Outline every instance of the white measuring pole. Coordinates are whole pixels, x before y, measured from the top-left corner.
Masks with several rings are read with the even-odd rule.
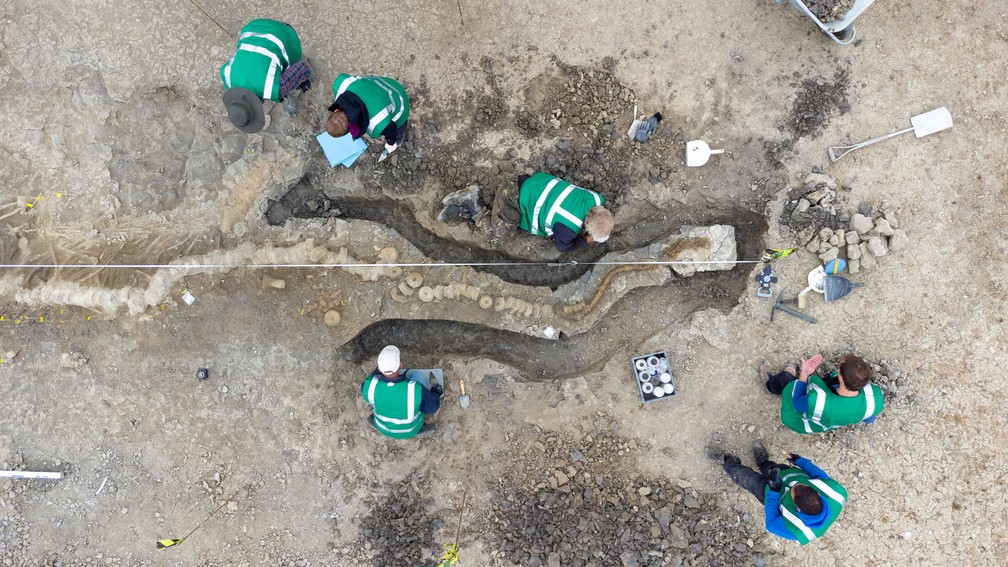
[[[38,479],[57,480],[62,479],[63,473],[61,472],[46,472],[18,471],[4,470],[0,472],[0,478],[25,479]]]

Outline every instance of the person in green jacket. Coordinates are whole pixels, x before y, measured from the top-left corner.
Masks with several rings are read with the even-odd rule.
[[[783,538],[796,541],[804,545],[822,536],[838,517],[848,497],[846,489],[809,460],[791,452],[788,460],[792,466],[788,466],[771,461],[765,447],[757,441],[753,445],[753,453],[759,471],[743,465],[738,457],[714,445],[708,445],[705,450],[708,457],[721,465],[732,481],[752,494],[764,506],[766,527],[769,532]]]
[[[336,138],[351,134],[353,139],[358,139],[365,133],[374,138],[384,136],[386,143],[379,161],[383,160],[398,148],[398,144],[404,140],[410,111],[410,101],[403,86],[391,78],[376,76],[355,76],[344,73],[337,76],[333,84],[334,101],[328,108],[330,114],[326,123],[326,130],[329,135]]]
[[[364,380],[361,385],[361,394],[374,411],[368,422],[380,432],[389,437],[400,439],[410,438],[418,434],[424,426],[424,416],[438,411],[443,390],[439,384],[430,385],[430,373],[402,368],[399,349],[393,345],[388,345],[379,354],[377,366]]]
[[[788,367],[778,374],[770,375],[771,365],[764,360],[759,369],[760,376],[768,391],[781,397],[780,415],[783,424],[790,429],[802,434],[817,433],[861,422],[872,423],[884,408],[882,389],[871,383],[871,368],[864,360],[854,354],[848,354],[841,359],[837,370],[824,379],[812,374],[822,362],[822,355],[817,355],[802,362],[800,375],[796,376],[794,367]]]
[[[223,99],[230,120],[240,130],[247,133],[255,133],[261,130],[265,123],[264,100],[286,103],[284,109],[287,114],[293,114],[298,95],[310,89],[314,74],[308,62],[303,58],[301,42],[295,30],[288,24],[272,19],[255,19],[241,29],[235,53],[230,60],[221,67],[220,75],[226,90]]]
[[[588,244],[605,243],[614,229],[614,218],[612,213],[604,207],[605,199],[598,193],[572,184],[552,175],[540,172],[532,175],[520,177],[516,184],[508,183],[496,192],[492,208],[494,218],[505,225],[519,228],[533,235],[552,237],[559,252],[572,252]]]

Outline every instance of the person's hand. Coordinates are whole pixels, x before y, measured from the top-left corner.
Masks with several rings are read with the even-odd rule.
[[[794,466],[798,466],[797,463],[798,460],[803,458],[803,457],[797,454],[793,453],[789,453],[787,460],[789,462]]]
[[[801,359],[801,367],[799,379],[803,381],[807,380],[815,371],[822,362],[823,358],[820,353],[808,359]]]
[[[434,384],[431,388],[431,392],[438,396],[442,396],[444,392],[443,388],[438,384]]]
[[[594,237],[590,234],[589,233],[586,237],[586,240],[587,244],[593,244],[596,242],[595,241]]]
[[[768,478],[767,481],[769,486],[772,491],[776,492],[780,492],[782,485],[779,474],[774,474],[773,478]]]

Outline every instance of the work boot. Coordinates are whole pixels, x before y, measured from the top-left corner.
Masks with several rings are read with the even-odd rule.
[[[287,117],[293,116],[296,111],[299,98],[303,91],[295,89],[289,93],[288,93],[282,104],[283,111]]]
[[[753,455],[758,468],[763,469],[765,464],[769,463],[769,457],[768,452],[764,445],[759,440],[753,442],[752,449]]]
[[[414,437],[419,438],[426,438],[431,436],[436,430],[434,427],[425,423],[420,430]]]

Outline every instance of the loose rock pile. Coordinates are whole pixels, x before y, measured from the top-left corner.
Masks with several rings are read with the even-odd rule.
[[[847,13],[854,5],[854,0],[805,0],[804,3],[815,16],[823,23],[828,23],[843,19]]]
[[[645,477],[637,472],[635,455],[642,449],[635,441],[618,438],[607,425],[577,440],[539,430],[529,433],[526,439],[513,441],[510,449],[520,473],[500,480],[500,497],[492,504],[487,535],[496,549],[491,554],[502,564],[534,567],[570,565],[618,566],[673,565],[766,565],[763,526],[750,515],[724,514],[724,508],[683,480]],[[753,513],[759,515],[754,501]]]
[[[795,228],[800,227],[796,243],[817,256],[825,263],[838,258],[846,259],[851,274],[857,273],[863,269],[875,267],[877,258],[905,248],[909,242],[908,235],[900,229],[894,213],[885,202],[874,213],[870,205],[862,205],[857,213],[838,212],[836,208],[837,186],[834,180],[826,175],[813,173],[806,177],[802,188],[789,190],[789,199],[785,209],[785,222]]]
[[[823,77],[810,78],[802,81],[785,126],[798,138],[814,136],[818,135],[825,126],[827,122],[836,112],[845,113],[850,110],[850,106],[846,99],[849,82],[849,75],[846,69],[838,69],[831,81]]]
[[[348,558],[355,555],[362,564],[395,567],[433,563],[433,553],[441,550],[435,542],[435,531],[444,527],[444,520],[432,511],[432,501],[423,494],[430,491],[419,475],[415,474],[396,486],[384,487],[383,492],[388,495],[381,502],[372,497],[368,503],[372,512],[362,519],[359,528],[361,543]]]

